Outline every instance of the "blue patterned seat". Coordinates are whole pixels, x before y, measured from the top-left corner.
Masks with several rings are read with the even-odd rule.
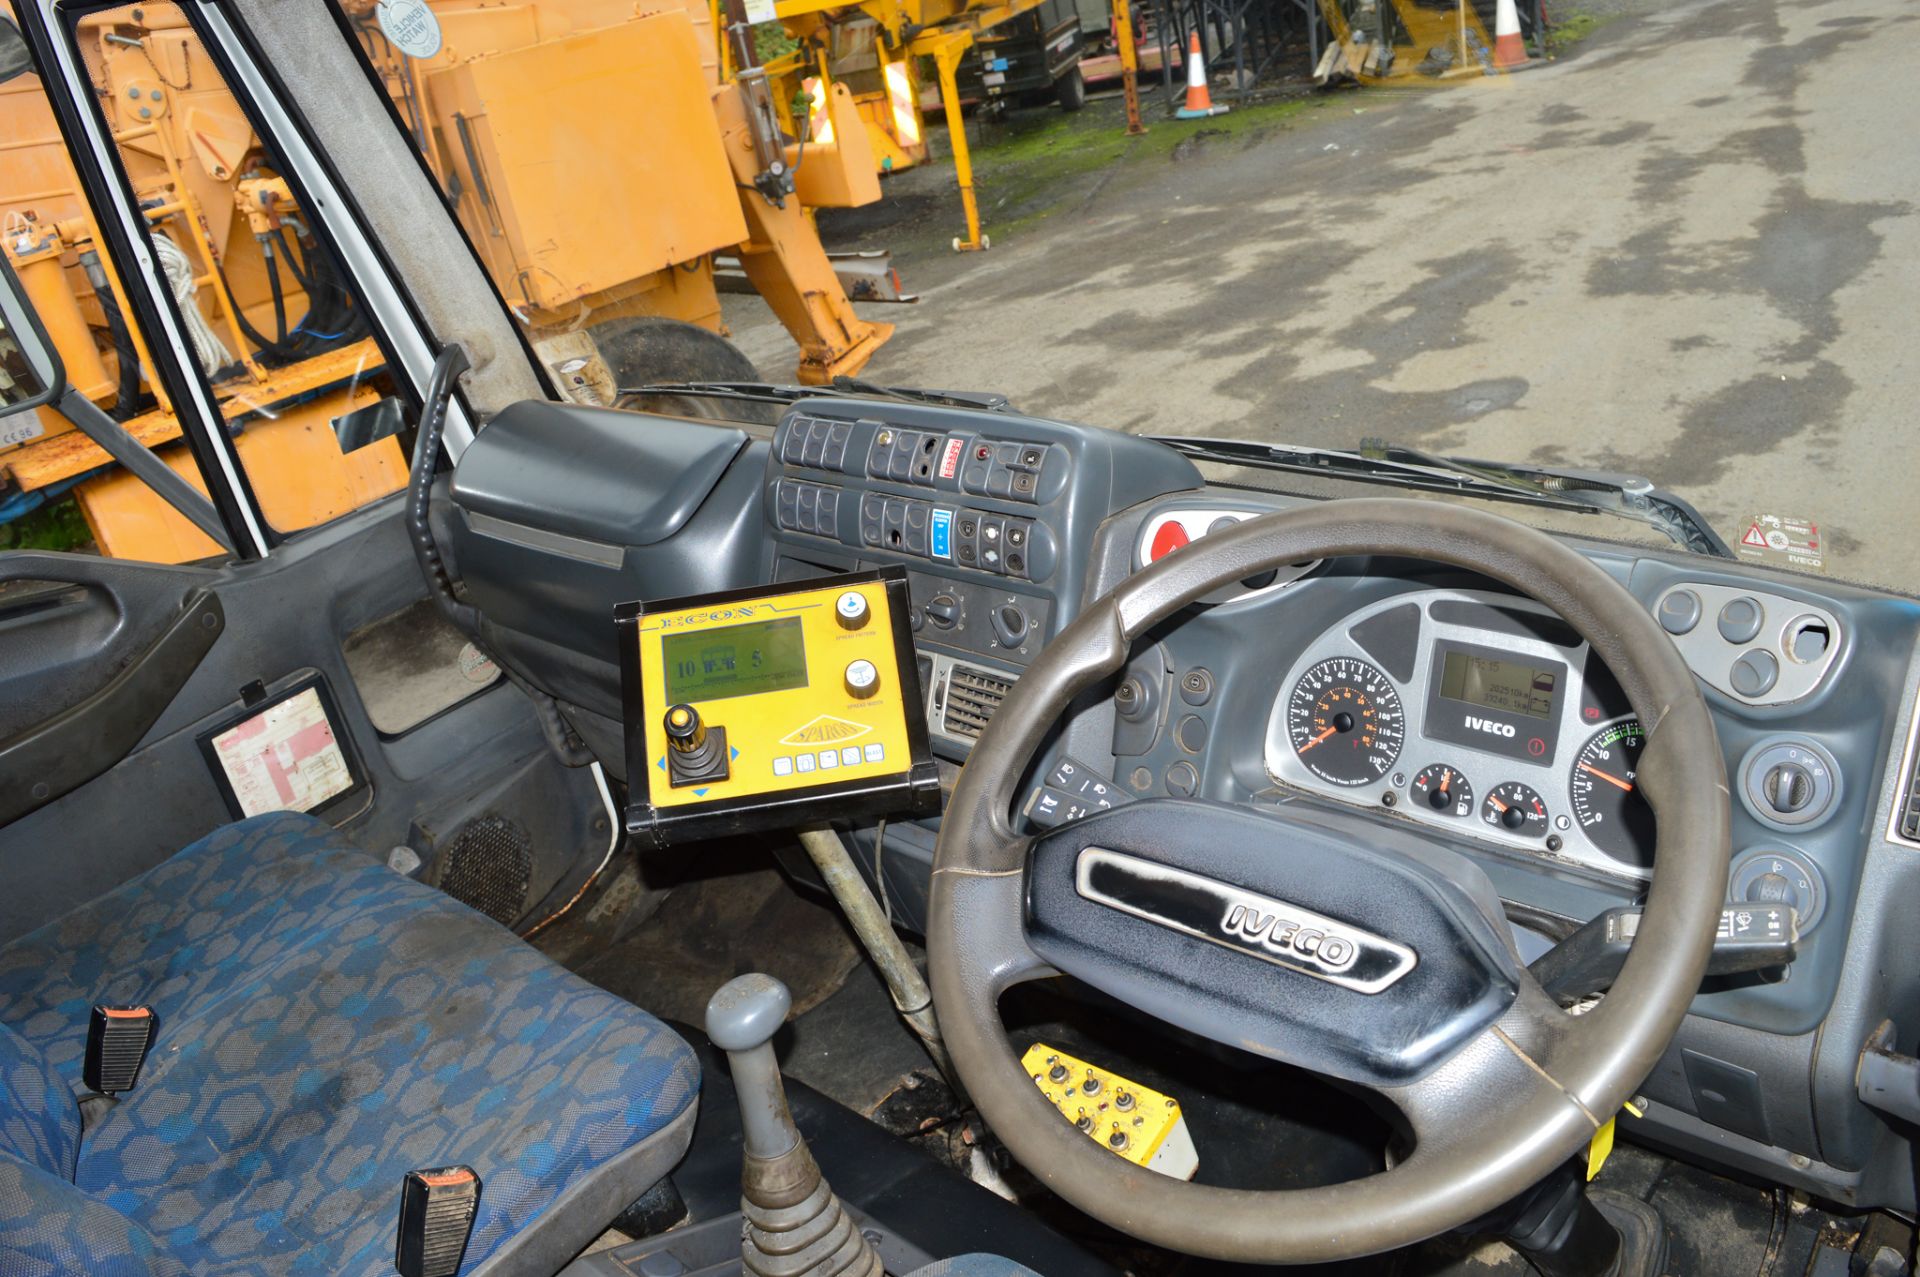
[[[653,1018],[573,977],[487,918],[347,847],[321,822],[285,813],[226,827],[134,881],[0,950],[0,1272],[350,1277],[391,1273],[401,1178],[409,1170],[464,1162],[478,1171],[484,1190],[462,1273],[553,1272],[679,1159],[691,1135],[699,1068],[687,1044]],[[78,1097],[89,1011],[95,1003],[152,1005],[160,1027],[136,1088],[114,1102],[90,1101],[83,1131]]]

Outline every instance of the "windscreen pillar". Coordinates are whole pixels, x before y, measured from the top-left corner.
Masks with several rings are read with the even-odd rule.
[[[542,382],[499,297],[426,170],[379,93],[326,0],[236,0],[229,6],[275,74],[311,137],[363,215],[366,227],[439,342],[460,341],[474,365],[462,385],[469,405],[486,417],[515,402],[546,397]]]

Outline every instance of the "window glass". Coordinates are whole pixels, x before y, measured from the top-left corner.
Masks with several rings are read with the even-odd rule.
[[[332,422],[388,393],[391,379],[340,267],[312,231],[272,156],[234,100],[178,6],[162,2],[97,11],[78,20],[74,35],[188,332],[199,371],[207,379],[268,524],[283,535],[325,522],[403,487],[407,459],[394,437],[343,454]],[[0,149],[0,205],[6,248],[65,364],[69,383],[196,487],[206,489],[164,388],[152,375],[148,349],[102,245],[39,79],[29,74],[0,86],[0,134],[15,140]],[[62,548],[161,562],[194,561],[224,552],[54,410],[0,420],[0,548]]]

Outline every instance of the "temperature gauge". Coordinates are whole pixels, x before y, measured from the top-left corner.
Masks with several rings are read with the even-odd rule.
[[[1548,833],[1549,814],[1543,799],[1533,788],[1518,782],[1506,782],[1490,791],[1481,809],[1481,817],[1486,823],[1525,837],[1543,837]]]
[[[1457,817],[1468,817],[1473,811],[1474,796],[1470,785],[1458,769],[1446,764],[1436,763],[1421,770],[1413,779],[1409,791],[1414,802],[1438,812]]]

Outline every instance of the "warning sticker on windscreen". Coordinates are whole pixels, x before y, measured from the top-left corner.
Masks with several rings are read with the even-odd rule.
[[[1734,548],[1741,558],[1771,566],[1818,572],[1824,572],[1824,555],[1819,527],[1814,521],[1802,517],[1759,513],[1747,521]]]
[[[211,738],[210,744],[243,817],[284,810],[308,812],[354,787],[354,778],[317,690],[310,686]]]

